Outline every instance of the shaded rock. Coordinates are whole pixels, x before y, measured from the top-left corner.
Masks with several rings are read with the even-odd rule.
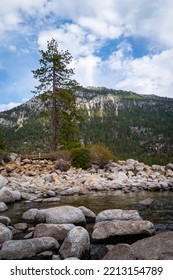
[[[35,216],[35,221],[41,223],[45,223],[46,221],[46,209],[40,209],[42,210],[38,210]]]
[[[126,243],[131,243],[135,241],[136,240],[155,234],[155,230],[154,226],[151,222],[142,220],[133,220],[135,221],[129,220],[128,221],[122,220],[114,220],[110,221],[105,221],[96,223],[93,230],[92,237],[95,242],[102,242],[107,240],[109,244],[110,243],[117,243],[121,242]]]
[[[5,224],[0,223],[0,243],[2,243],[6,241],[7,240],[11,240],[13,236],[11,230],[4,225]]]
[[[68,232],[73,228],[76,227],[72,224],[37,224],[34,230],[33,238],[34,237],[53,237],[57,240],[62,240],[66,237]]]
[[[79,258],[73,257],[67,257],[69,258],[65,258],[65,260],[81,260]]]
[[[41,201],[45,202],[59,202],[60,200],[60,198],[58,197],[49,197],[51,198],[46,198]]]
[[[93,244],[92,246],[91,244],[90,253],[90,259],[93,260],[99,260],[103,258],[106,254],[108,251],[108,249],[106,245],[104,244]]]
[[[53,256],[53,251],[47,250],[40,253],[36,255],[39,257],[42,257],[49,258]]]
[[[134,210],[130,210],[114,209],[107,209],[109,210],[104,210],[99,213],[98,214],[96,217],[96,223],[99,222],[103,221],[116,220],[140,220],[142,219],[139,214],[138,211]]]
[[[81,207],[78,207],[83,213],[86,219],[87,223],[94,223],[96,218],[96,216],[94,212],[87,208],[83,206],[79,206]]]
[[[126,172],[120,171],[118,172],[117,172],[113,174],[110,176],[109,175],[109,179],[114,180],[114,182],[116,182],[118,184],[122,183],[128,180],[128,176],[124,173]]]
[[[55,162],[54,167],[54,168],[63,172],[67,172],[65,171],[69,170],[70,166],[70,163],[62,159],[59,159]]]
[[[173,170],[169,169],[167,169],[166,172],[166,177],[173,177]]]
[[[53,178],[52,174],[46,174],[44,177],[44,179],[45,181],[50,183],[53,182],[54,182],[54,178]]]
[[[7,210],[8,209],[7,205],[3,202],[0,202],[0,212],[3,212]]]
[[[39,210],[37,208],[34,208],[30,209],[28,211],[24,212],[23,216],[22,214],[22,219],[29,220],[30,220],[34,221],[37,213],[38,213]]]
[[[48,190],[47,193],[48,196],[51,197],[55,197],[56,195],[56,193],[54,191],[50,190]]]
[[[54,238],[50,237],[44,237],[40,238],[36,238],[25,240],[13,240],[4,242],[0,251],[0,259],[9,259],[7,260],[14,259],[28,259],[44,251],[49,250],[54,250],[59,248],[59,243]]]
[[[24,231],[24,229],[25,231],[28,227],[27,223],[16,223],[18,224],[14,224],[14,228],[20,230]]]
[[[64,259],[71,257],[81,258],[83,254],[89,251],[90,246],[90,242],[89,235],[86,229],[85,229],[82,227],[78,226],[70,230],[61,247],[60,248],[59,252]]]
[[[6,187],[2,187],[0,190],[0,202],[10,203],[15,201],[15,200],[13,196],[12,191],[11,191]]]
[[[0,188],[1,190],[4,186],[5,179],[4,178],[1,174],[0,177]]]
[[[32,231],[30,232],[23,237],[24,239],[28,239],[33,237],[33,232]]]
[[[119,244],[115,245],[108,245],[107,247],[109,251],[106,254],[103,259],[104,260],[136,260],[137,258],[134,251],[130,245],[126,244]]]
[[[154,236],[140,240],[132,244],[131,246],[135,253],[138,257],[138,259],[145,260],[173,260],[173,241],[172,243],[173,237],[173,232],[163,232],[165,233],[161,233],[157,234]]]
[[[165,167],[166,170],[170,169],[168,170],[173,170],[173,163],[168,163]]]
[[[9,226],[11,223],[11,219],[8,217],[4,216],[0,216],[0,223],[4,224],[5,226]]]
[[[145,199],[139,202],[138,205],[140,207],[150,207],[153,203],[153,199],[149,198],[148,198],[146,199]]]
[[[52,208],[46,209],[44,209],[45,215],[45,219],[46,223],[51,224],[51,223],[58,224],[63,224],[67,223],[76,224],[82,224],[86,222],[85,216],[84,215],[82,211],[78,208],[71,206],[61,206]]]
[[[14,163],[18,157],[18,154],[14,153],[10,153],[6,155],[8,159],[8,161],[13,162]]]
[[[22,198],[22,196],[20,192],[15,190],[16,191],[12,191],[12,194],[15,201],[20,201]]]

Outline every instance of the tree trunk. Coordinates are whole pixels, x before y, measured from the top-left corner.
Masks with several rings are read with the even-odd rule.
[[[56,93],[55,76],[55,64],[53,61],[53,84],[52,101],[52,152],[56,152],[57,148],[57,122],[56,101]]]

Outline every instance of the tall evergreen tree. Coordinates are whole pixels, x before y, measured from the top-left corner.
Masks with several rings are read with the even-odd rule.
[[[65,136],[70,135],[65,138],[70,138],[71,134],[73,137],[76,131],[76,121],[80,116],[80,114],[76,104],[75,90],[79,88],[79,84],[75,80],[71,78],[74,74],[74,69],[70,68],[69,65],[72,61],[72,57],[69,51],[59,51],[58,44],[55,39],[50,39],[52,40],[47,42],[47,51],[40,50],[41,57],[39,61],[41,67],[33,72],[35,78],[39,80],[39,85],[35,87],[36,89],[35,93],[42,95],[39,95],[43,102],[51,108],[52,116],[52,151],[56,151],[57,147],[57,129],[59,133],[66,131]],[[62,135],[59,136],[58,139],[62,139]],[[64,140],[67,141],[67,139]]]

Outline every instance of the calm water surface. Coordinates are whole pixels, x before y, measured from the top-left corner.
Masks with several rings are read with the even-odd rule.
[[[173,192],[138,192],[140,193],[121,194],[117,195],[116,193],[106,194],[99,194],[99,193],[87,195],[80,196],[76,195],[72,196],[62,196],[60,202],[52,203],[32,203],[34,202],[29,203],[21,202],[8,205],[9,209],[5,212],[0,214],[10,217],[13,223],[21,221],[22,214],[27,210],[31,208],[35,208],[40,209],[53,207],[63,205],[81,206],[82,205],[92,210],[96,214],[103,210],[108,209],[112,209],[114,208],[128,210],[137,209],[143,219],[146,219],[163,228],[165,226],[169,229],[173,230]],[[153,205],[149,208],[145,209],[140,209],[137,205],[139,201],[149,197],[152,198],[154,201]]]

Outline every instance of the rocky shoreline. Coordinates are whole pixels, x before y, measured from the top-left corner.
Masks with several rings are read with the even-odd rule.
[[[35,160],[24,159],[24,160],[17,159],[13,162],[0,165],[0,170],[1,174],[0,179],[0,202],[8,203],[24,199],[30,201],[43,202],[41,201],[54,202],[59,200],[61,196],[77,194],[81,195],[88,194],[92,192],[109,192],[114,191],[126,193],[133,192],[137,192],[142,190],[149,191],[173,191],[173,164],[170,163],[165,166],[161,166],[157,165],[149,166],[132,159],[125,161],[111,162],[103,169],[93,165],[91,169],[87,170],[77,169],[73,167],[70,167],[69,163],[63,161]],[[64,171],[67,165],[68,166],[66,171]]]
[[[1,173],[0,178],[0,259],[65,259],[69,258],[86,259],[173,259],[173,246],[171,242],[173,235],[171,231],[156,234],[154,226],[150,221],[146,221],[141,218],[136,210],[108,209],[96,214],[89,209],[83,206],[79,207],[63,206],[49,208],[49,202],[56,202],[60,201],[62,196],[75,194],[82,195],[90,194],[98,192],[107,193],[115,192],[120,193],[138,192],[143,190],[148,191],[173,191],[173,164],[170,163],[165,166],[153,165],[151,167],[132,159],[125,161],[111,162],[103,169],[93,165],[91,169],[87,170],[77,169],[72,167],[67,163],[61,160],[55,162],[48,160],[32,160],[26,159],[22,160],[17,157],[7,164],[1,162],[0,169]],[[2,215],[8,208],[8,204],[23,200],[25,203],[34,202],[40,202],[40,208],[42,202],[46,202],[48,206],[47,209],[30,209],[22,215],[22,222],[12,225],[10,219]],[[152,202],[151,200],[145,200],[142,205],[149,207]]]

